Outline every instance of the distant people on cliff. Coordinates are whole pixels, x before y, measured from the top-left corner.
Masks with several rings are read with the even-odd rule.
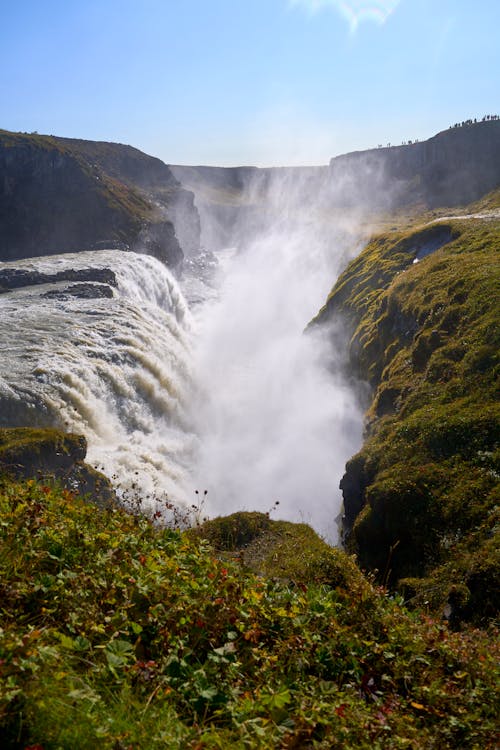
[[[472,119],[474,120],[470,119],[448,126],[451,128],[449,129],[463,127],[475,124],[478,122],[477,118]],[[482,117],[481,122],[499,120],[500,116],[498,115],[486,115]]]

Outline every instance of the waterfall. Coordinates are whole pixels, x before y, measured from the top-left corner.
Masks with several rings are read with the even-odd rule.
[[[164,497],[165,493],[176,502],[188,502],[189,472],[194,444],[188,407],[191,378],[192,323],[187,304],[176,281],[164,265],[152,257],[117,251],[99,251],[38,258],[15,262],[16,269],[52,274],[69,269],[108,268],[115,273],[117,285],[112,298],[79,298],[64,293],[67,282],[23,287],[0,296],[0,332],[2,364],[0,378],[0,425],[29,424],[54,425],[86,436],[89,446],[87,460],[113,479],[121,493],[131,493],[139,484],[142,498]]]
[[[346,459],[358,449],[361,441],[361,416],[355,398],[331,358],[324,332],[304,336],[304,328],[317,310],[338,272],[353,239],[338,232],[333,243],[310,230],[318,223],[308,222],[248,240],[245,251],[234,249],[198,257],[188,261],[180,286],[164,265],[152,257],[114,250],[75,253],[0,264],[0,269],[14,265],[18,270],[51,275],[84,269],[111,269],[118,285],[104,297],[98,296],[100,282],[91,282],[89,295],[73,296],[66,280],[28,286],[0,295],[0,426],[52,425],[87,436],[87,460],[110,477],[125,501],[139,495],[143,503],[155,511],[166,497],[177,506],[191,507],[197,489],[206,502],[203,512],[211,516],[242,510],[268,511],[279,500],[279,517],[308,522],[332,542],[337,538],[335,519],[342,503],[338,486]]]
[[[326,243],[308,227],[294,227],[291,233],[287,225],[248,242],[245,251],[225,251],[220,255],[225,274],[217,298],[205,306],[199,319],[194,349],[194,371],[199,390],[193,413],[200,444],[193,476],[195,485],[208,491],[204,510],[211,516],[242,510],[270,511],[277,501],[276,517],[308,523],[333,543],[338,539],[337,517],[343,500],[338,486],[347,460],[361,445],[362,417],[354,392],[345,381],[340,368],[340,353],[331,351],[329,331],[303,332],[317,311],[339,269],[351,239],[336,233]]]

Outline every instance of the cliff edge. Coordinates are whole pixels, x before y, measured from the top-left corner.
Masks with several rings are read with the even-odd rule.
[[[181,187],[168,167],[160,161],[126,145],[0,131],[0,260],[10,261],[22,258],[107,247],[119,247],[152,254],[173,268],[181,263],[184,254],[196,251],[199,245],[199,221],[192,194]]]
[[[357,553],[361,566],[376,572],[380,580],[403,591],[410,600],[442,611],[452,622],[468,619],[479,623],[497,615],[500,608],[499,590],[498,517],[500,409],[498,404],[499,346],[497,302],[499,298],[500,192],[496,192],[479,206],[471,207],[468,215],[376,235],[340,277],[315,323],[340,323],[347,334],[350,373],[370,384],[371,400],[366,416],[366,433],[363,448],[347,464],[341,487],[344,499],[347,548]]]
[[[417,204],[430,208],[467,204],[477,200],[497,187],[500,182],[500,119],[466,124],[443,131],[428,140],[401,145],[349,153],[333,158],[330,162],[330,180],[342,182],[345,186],[345,200],[348,205],[353,198],[382,206],[389,204],[391,208]]]

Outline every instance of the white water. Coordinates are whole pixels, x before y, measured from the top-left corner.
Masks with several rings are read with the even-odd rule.
[[[155,509],[156,498],[167,496],[177,504],[189,504],[209,490],[203,512],[212,516],[242,509],[268,511],[279,500],[279,517],[308,522],[333,542],[337,537],[335,521],[342,502],[338,485],[346,460],[358,449],[361,439],[361,417],[354,397],[335,368],[327,372],[325,362],[330,356],[324,334],[303,335],[303,330],[318,309],[345,260],[344,252],[352,237],[326,244],[306,231],[287,236],[281,231],[249,244],[245,253],[225,252],[220,255],[223,276],[218,294],[192,271],[181,282],[185,295],[166,267],[151,257],[116,251],[83,252],[0,265],[53,273],[68,268],[111,268],[119,281],[113,299],[52,299],[41,296],[55,285],[35,286],[0,295],[0,403],[4,404],[0,425],[55,424],[88,437],[88,461],[110,476],[126,496],[138,490],[145,503]],[[61,281],[57,286],[60,291],[70,284]]]
[[[297,231],[293,236],[279,231],[252,243],[244,253],[227,252],[222,255],[225,277],[218,300],[202,309],[195,349],[195,379],[202,388],[195,406],[197,431],[200,440],[198,459],[194,473],[196,486],[208,490],[205,509],[210,516],[241,510],[269,511],[277,500],[280,504],[273,517],[308,522],[332,542],[337,540],[336,517],[341,509],[341,494],[338,486],[346,461],[360,446],[362,422],[355,396],[343,380],[337,368],[327,370],[326,363],[331,363],[330,345],[325,330],[304,335],[304,329],[326,297],[332,280],[338,274],[345,247],[340,237],[331,245]]]
[[[139,482],[142,494],[161,496],[166,493],[180,502],[188,502],[189,470],[192,463],[193,439],[188,411],[191,361],[191,318],[187,305],[175,279],[161,263],[150,257],[117,251],[100,251],[38,258],[15,263],[16,268],[27,268],[52,273],[69,268],[110,268],[116,273],[118,288],[113,299],[52,299],[41,296],[55,285],[34,286],[0,295],[0,331],[1,353],[0,397],[8,405],[0,416],[0,424],[56,424],[86,436],[89,444],[88,460],[114,479],[123,493]],[[60,291],[70,284],[61,281],[57,286]]]

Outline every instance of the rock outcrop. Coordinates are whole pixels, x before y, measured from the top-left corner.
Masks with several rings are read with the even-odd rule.
[[[500,409],[498,405],[499,346],[498,323],[498,253],[500,244],[499,191],[484,199],[485,208],[471,207],[471,216],[396,232],[390,231],[374,237],[340,277],[314,324],[343,324],[350,374],[362,379],[370,385],[371,403],[365,417],[365,441],[359,453],[348,461],[341,485],[344,501],[345,540],[349,549],[356,553],[363,568],[372,570],[383,584],[397,587],[413,600],[450,613],[455,623],[467,618],[479,623],[498,615],[500,600],[498,540],[498,437],[500,433]]]
[[[15,479],[35,479],[46,482],[57,480],[68,490],[78,495],[88,496],[91,501],[102,507],[107,506],[115,501],[115,493],[108,479],[83,461],[86,456],[87,444],[84,437],[52,429],[22,428],[0,429],[0,475],[7,475]]]
[[[71,297],[82,299],[112,298],[114,296],[112,288],[106,284],[100,284],[83,283],[71,285],[60,290],[56,289],[44,293],[42,297],[51,299],[66,300]]]
[[[115,273],[110,269],[104,268],[68,269],[54,273],[46,273],[30,269],[8,268],[2,268],[0,271],[0,291],[7,291],[30,286],[63,282],[87,282],[117,287],[117,283]]]
[[[155,255],[173,269],[181,264],[184,252],[193,253],[199,245],[199,218],[193,202],[193,196],[181,187],[168,167],[162,162],[126,145],[0,131],[0,260],[6,261],[29,257],[92,249],[102,246],[117,246]]]

